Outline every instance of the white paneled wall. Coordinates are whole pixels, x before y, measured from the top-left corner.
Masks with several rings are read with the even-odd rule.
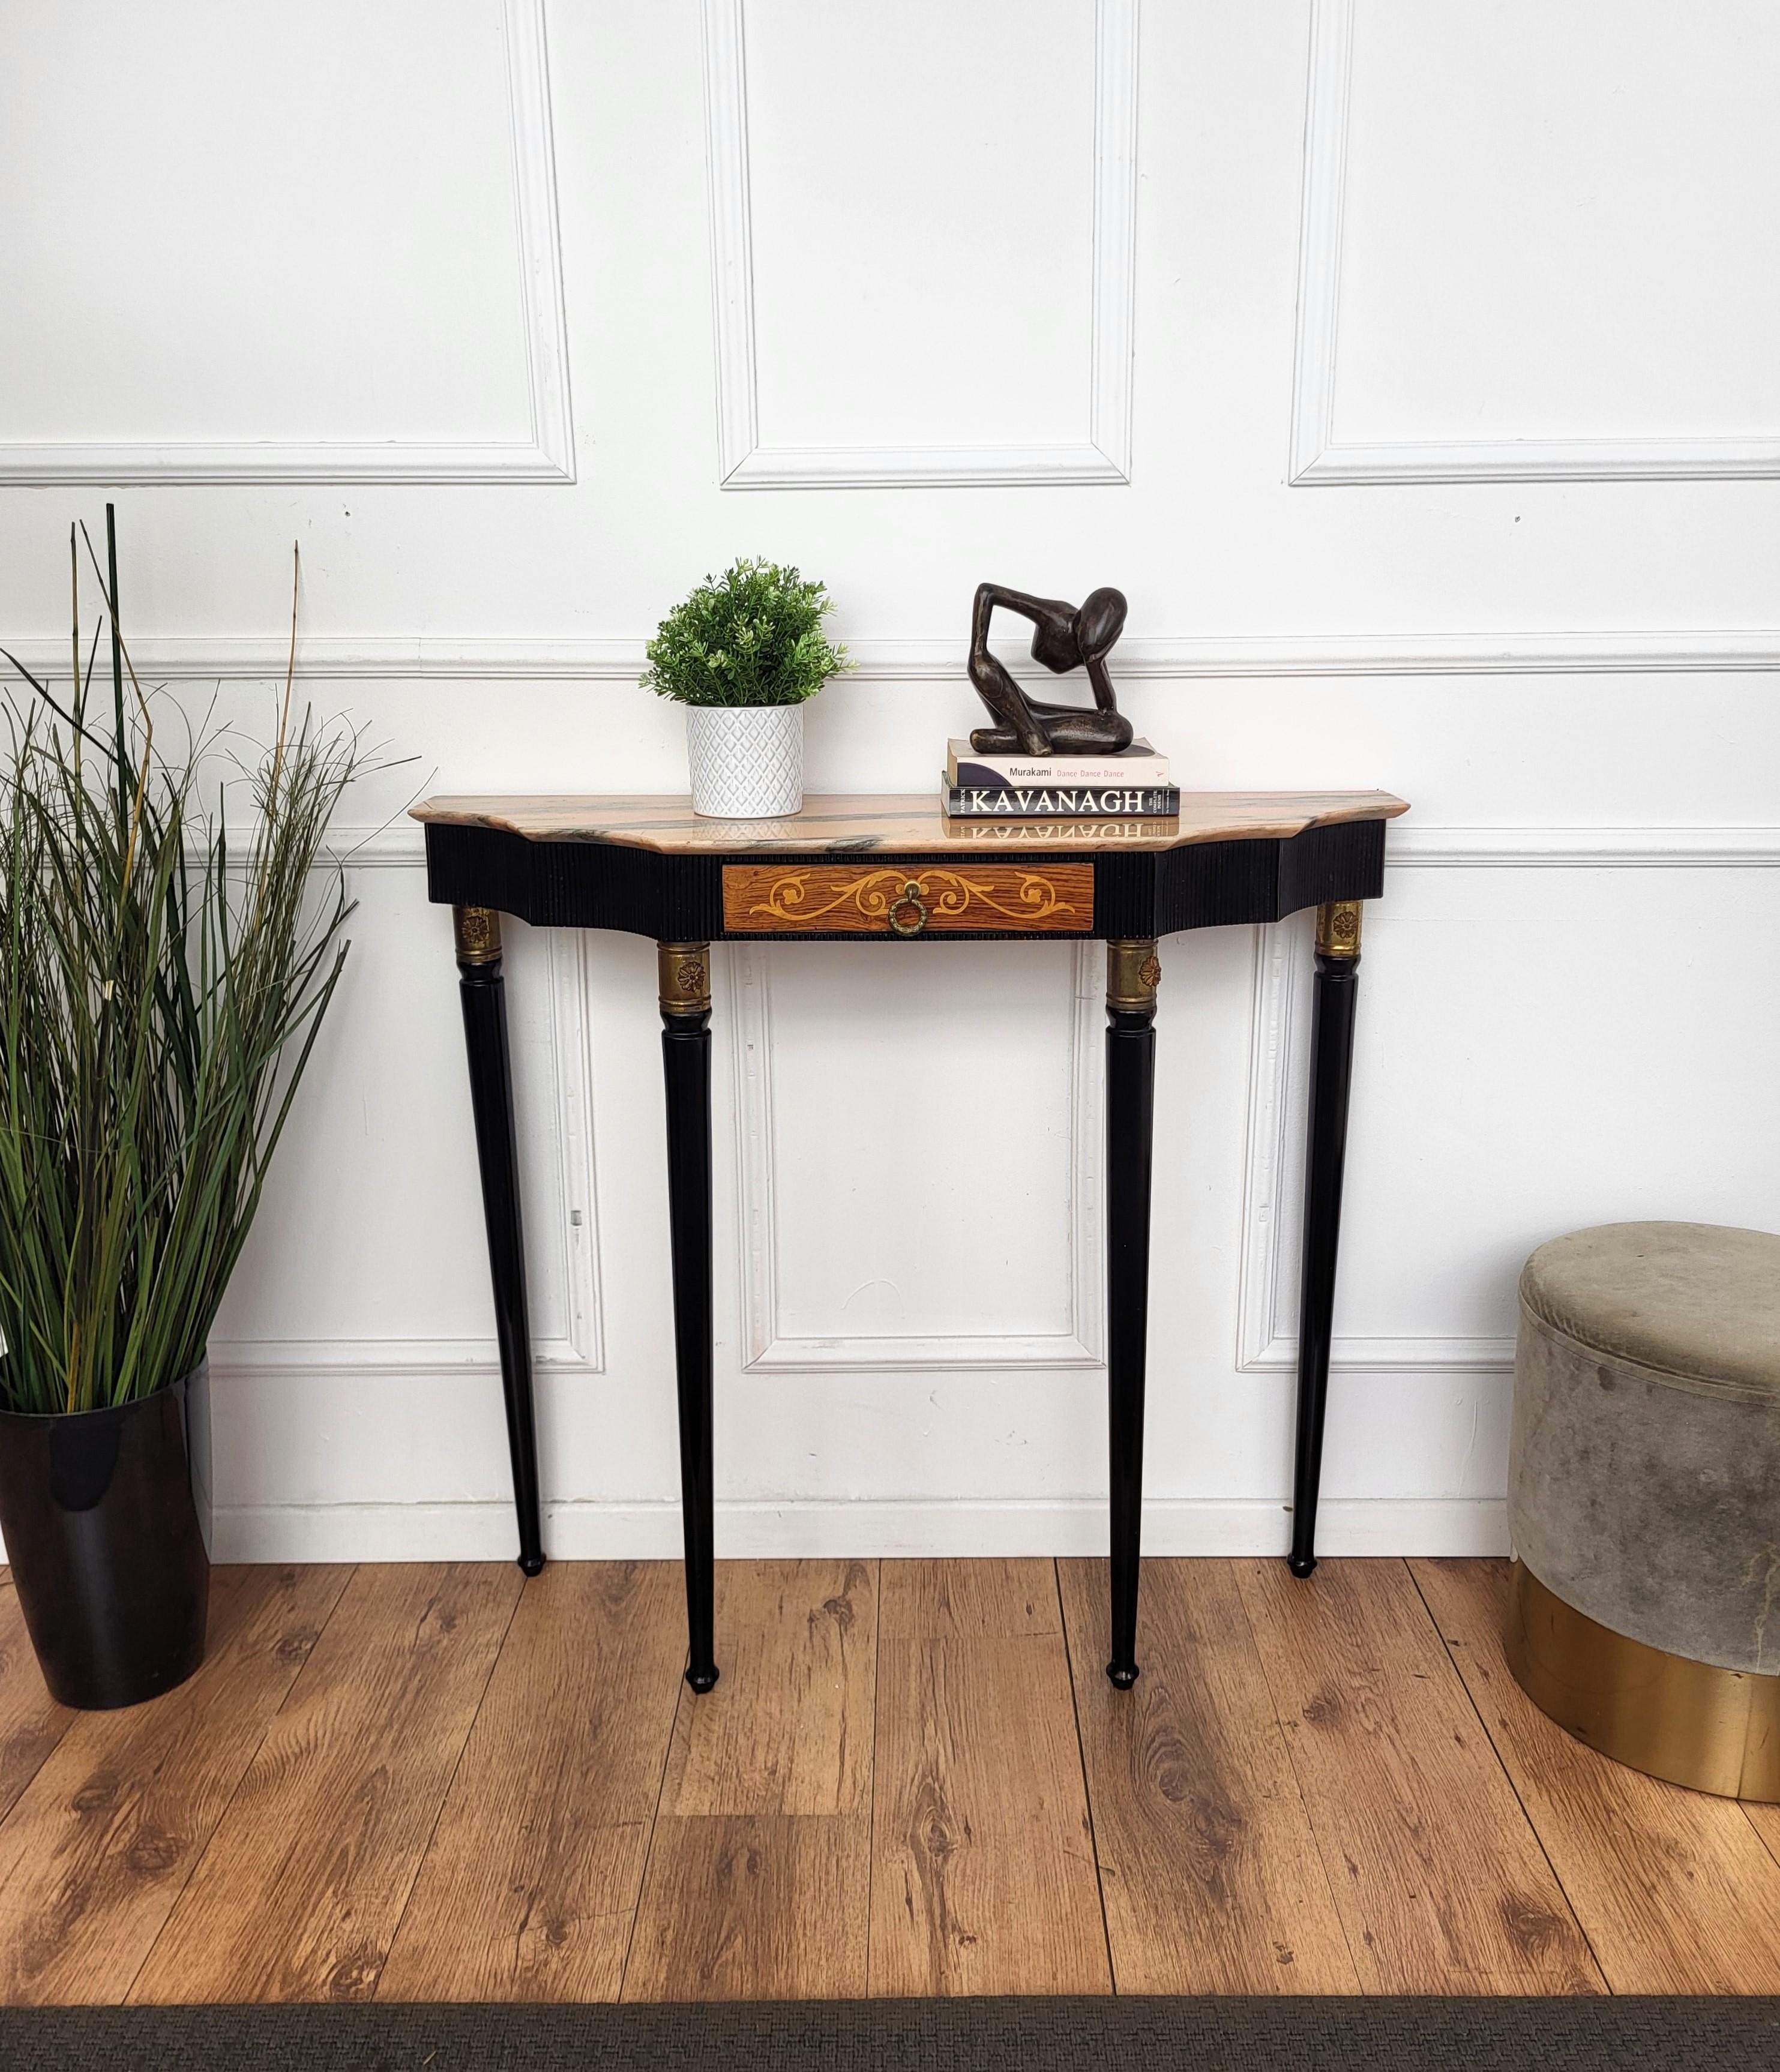
[[[1519,0],[1433,10],[1410,0],[1314,0],[1299,339],[1297,481],[1726,478],[1780,472],[1780,274],[1751,250],[1749,228],[1780,208],[1780,154],[1773,149],[1766,92],[1780,68],[1780,17],[1733,1],[1691,18],[1652,0]]]
[[[0,481],[58,483],[460,481],[573,479],[541,0],[388,0],[276,13],[205,0],[138,11],[104,0],[78,0],[35,18],[15,11],[6,22],[6,114],[0,183],[9,199],[0,249],[10,302],[31,316],[10,335]],[[101,312],[129,311],[128,347]]]
[[[1108,482],[1128,480],[1137,169],[1137,0],[1033,0],[968,6],[916,0],[889,11],[787,0],[745,14],[744,0],[713,0],[705,10],[707,115],[723,479],[728,487]]]
[[[1753,1],[1313,0],[1239,9],[1199,0],[317,0],[296,13],[190,0],[138,9],[0,9],[0,638],[34,663],[63,668],[66,525],[116,495],[132,647],[168,695],[269,726],[294,536],[303,551],[302,663],[316,703],[358,719],[398,758],[356,804],[351,960],[215,1346],[222,1544],[236,1556],[499,1556],[513,1539],[447,917],[430,906],[404,801],[419,789],[683,789],[677,717],[635,686],[646,635],[679,594],[740,551],[792,561],[828,582],[861,667],[810,712],[812,783],[843,791],[926,787],[975,705],[962,670],[971,591],[985,578],[1064,596],[1115,582],[1132,602],[1114,672],[1133,715],[1200,787],[1384,785],[1413,801],[1367,937],[1322,1541],[1331,1552],[1499,1547],[1515,1270],[1532,1244],[1581,1223],[1649,1215],[1778,1225],[1780,873],[1780,278],[1771,264],[1780,33]],[[1092,1550],[1103,1539],[1099,968],[1067,946],[949,946],[892,957],[860,947],[736,948],[716,964],[719,1552]],[[1303,922],[1170,940],[1162,988],[1146,1544],[1161,1552],[1285,1545],[1308,985]],[[514,930],[508,960],[551,1550],[673,1553],[679,1532],[653,948]]]

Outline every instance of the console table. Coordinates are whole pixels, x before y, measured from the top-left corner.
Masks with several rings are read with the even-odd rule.
[[[1272,921],[1311,905],[1318,912],[1291,1571],[1313,1571],[1363,901],[1381,893],[1387,822],[1407,808],[1388,793],[1184,794],[1178,819],[1120,823],[952,820],[927,796],[811,796],[796,816],[753,822],[697,819],[684,797],[438,797],[411,810],[425,825],[430,899],[452,907],[523,1568],[531,1576],[543,1567],[520,1212],[501,964],[501,915],[539,926],[615,929],[656,939],[665,1077],[672,1261],[689,1648],[686,1679],[700,1693],[714,1686],[709,944],[726,939],[879,942],[890,952],[932,939],[1104,939],[1108,945],[1106,1124],[1112,1682],[1128,1689],[1139,1674],[1136,1654],[1159,936],[1202,927]]]

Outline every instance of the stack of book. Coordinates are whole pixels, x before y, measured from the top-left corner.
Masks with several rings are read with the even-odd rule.
[[[1171,782],[1169,761],[1141,738],[1114,754],[1089,755],[1061,753],[1038,758],[1017,752],[977,753],[964,738],[949,741],[940,793],[944,810],[951,816],[970,819],[1125,819],[1174,817],[1180,811],[1180,791]]]

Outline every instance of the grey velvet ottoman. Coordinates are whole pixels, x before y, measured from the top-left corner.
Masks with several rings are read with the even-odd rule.
[[[1507,1508],[1516,1554],[1507,1644],[1511,1668],[1531,1697],[1556,1722],[1610,1757],[1659,1777],[1727,1796],[1780,1800],[1780,1235],[1692,1223],[1642,1223],[1589,1228],[1550,1242],[1532,1254],[1522,1275]]]

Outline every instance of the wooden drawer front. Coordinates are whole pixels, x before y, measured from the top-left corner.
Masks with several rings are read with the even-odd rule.
[[[1093,924],[1093,865],[1084,862],[1024,867],[1013,864],[952,866],[852,862],[845,864],[726,865],[723,869],[724,924],[728,933],[893,935],[904,937],[959,931],[1088,935]]]

